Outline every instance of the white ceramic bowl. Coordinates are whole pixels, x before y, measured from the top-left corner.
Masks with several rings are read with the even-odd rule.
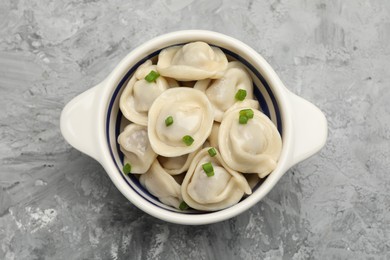
[[[61,113],[61,131],[65,139],[75,148],[97,160],[104,168],[115,185],[126,198],[143,211],[151,215],[166,221],[181,224],[189,224],[193,225],[206,224],[222,221],[240,214],[260,201],[276,184],[281,177],[290,167],[312,155],[321,149],[325,143],[327,135],[327,122],[322,112],[311,103],[291,93],[283,84],[269,64],[255,51],[244,43],[225,35],[210,31],[189,30],[170,33],[157,37],[143,44],[129,53],[103,82],[76,97],[67,104]],[[264,113],[270,117],[277,127],[282,136],[283,146],[282,152],[276,169],[267,177],[263,183],[257,186],[252,194],[233,206],[216,212],[182,211],[169,207],[161,203],[141,186],[134,176],[126,177],[121,170],[123,166],[123,156],[119,150],[116,140],[123,125],[122,116],[118,107],[119,96],[127,81],[131,76],[136,68],[147,59],[155,57],[162,49],[171,46],[195,41],[203,41],[221,48],[229,57],[240,61],[245,64],[254,78],[255,94]]]

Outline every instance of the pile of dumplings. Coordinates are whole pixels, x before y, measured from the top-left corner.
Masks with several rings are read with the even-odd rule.
[[[272,121],[259,110],[259,103],[254,99],[252,78],[246,69],[240,62],[228,60],[223,51],[204,42],[192,42],[185,45],[170,47],[161,51],[154,65],[151,59],[139,66],[127,84],[120,97],[120,109],[124,117],[131,121],[118,136],[118,142],[124,155],[124,173],[136,175],[142,185],[164,204],[183,210],[190,208],[205,211],[215,211],[229,207],[237,203],[245,196],[251,194],[254,186],[275,169],[282,149],[282,143],[280,135]]]

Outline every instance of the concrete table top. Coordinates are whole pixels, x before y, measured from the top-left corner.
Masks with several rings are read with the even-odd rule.
[[[75,1],[2,0],[0,6],[0,259],[390,259],[390,104],[390,2],[386,0],[327,1],[323,0],[215,1],[173,0],[151,1],[115,0]],[[248,211],[225,222],[203,226],[183,226],[166,223],[144,213],[132,205],[115,187],[99,164],[71,147],[62,138],[59,128],[59,116],[64,105],[74,97],[103,80],[122,58],[135,47],[158,35],[181,29],[209,29],[230,35],[248,44],[266,58],[290,90],[317,105],[327,116],[329,127],[329,139],[321,152],[289,170],[266,198]]]

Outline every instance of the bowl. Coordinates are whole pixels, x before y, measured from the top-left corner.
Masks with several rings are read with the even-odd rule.
[[[327,136],[327,122],[323,113],[314,105],[289,91],[284,85],[269,64],[255,51],[249,46],[234,38],[216,32],[200,30],[184,30],[161,35],[146,42],[129,53],[116,67],[105,80],[77,96],[66,105],[61,114],[60,124],[62,133],[67,142],[80,151],[90,156],[103,166],[112,181],[121,193],[138,208],[155,217],[172,223],[192,225],[210,224],[231,218],[245,211],[260,201],[277,183],[290,167],[318,152],[325,144]],[[116,140],[125,123],[124,119],[119,109],[119,99],[120,95],[136,68],[147,60],[157,57],[161,50],[170,46],[181,45],[196,41],[202,41],[222,49],[229,59],[237,60],[245,65],[253,78],[254,88],[254,93],[260,104],[261,110],[273,121],[282,137],[282,151],[276,168],[267,178],[254,188],[252,194],[244,198],[237,204],[228,208],[214,212],[190,211],[181,211],[163,204],[140,185],[138,179],[132,175],[127,176],[122,173],[123,157]]]

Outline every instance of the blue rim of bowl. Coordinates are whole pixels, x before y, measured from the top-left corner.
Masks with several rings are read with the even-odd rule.
[[[164,49],[174,46],[184,45],[185,43],[181,44],[177,44],[163,48],[152,53],[143,58],[133,65],[120,81],[116,87],[110,99],[106,119],[106,139],[109,149],[111,157],[119,173],[124,180],[133,190],[135,192],[150,203],[159,208],[173,212],[183,214],[206,214],[209,212],[190,210],[192,211],[179,211],[175,209],[164,208],[158,205],[132,187],[119,166],[116,162],[110,140],[110,121],[113,107],[120,90],[122,89],[138,67],[143,64],[146,60],[154,58]],[[269,85],[260,72],[256,70],[254,66],[237,54],[220,46],[210,45],[212,46],[220,48],[224,53],[245,65],[261,82],[271,100],[275,113],[277,128],[282,137],[282,123],[279,106],[275,97]],[[255,96],[259,102],[262,112],[270,118],[271,118],[270,110],[264,97],[257,86],[253,83]],[[134,175],[130,174],[128,177],[137,187],[150,197],[159,202],[158,198],[152,195],[140,184],[138,179]],[[116,141],[120,133],[120,128],[122,117],[122,113],[119,108],[116,118],[115,127],[115,139]],[[120,150],[119,144],[115,141],[120,160],[123,165],[124,154]],[[261,185],[263,181],[260,181],[252,190],[254,191]],[[245,196],[241,201],[245,199]]]

